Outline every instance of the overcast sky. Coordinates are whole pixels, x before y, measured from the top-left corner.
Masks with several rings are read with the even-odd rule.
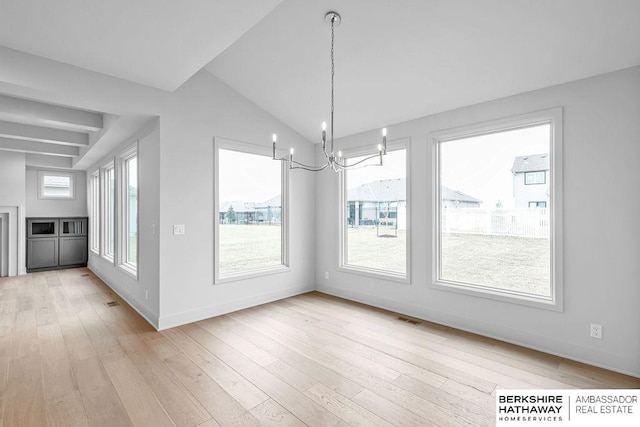
[[[281,193],[281,162],[272,160],[271,157],[221,149],[219,153],[219,175],[220,181],[218,186],[219,192],[219,203],[234,201],[261,202],[268,200]]]
[[[481,206],[485,208],[493,208],[499,200],[505,208],[514,207],[513,190],[513,176],[511,170],[515,157],[536,154],[549,153],[550,141],[550,126],[547,124],[538,126],[441,143],[441,176],[442,184],[454,190],[458,190],[483,201]]]

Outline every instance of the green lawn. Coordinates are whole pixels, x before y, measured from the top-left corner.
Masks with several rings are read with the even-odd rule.
[[[549,239],[469,234],[450,234],[444,233],[442,237],[442,264],[441,275],[443,279],[491,286],[502,289],[514,290],[541,295],[550,295],[550,244]]]
[[[347,258],[347,264],[361,267],[385,270],[402,273],[406,273],[406,230],[397,230],[397,237],[378,237],[377,232],[375,227],[361,227],[359,228],[347,228],[347,239],[348,243]]]
[[[550,247],[548,239],[528,238],[471,234],[444,234],[442,240],[442,278],[447,280],[484,285],[542,295],[550,295]],[[220,224],[220,251],[219,255],[220,269],[223,274],[264,267],[281,265],[281,227],[276,225],[242,225]],[[347,264],[356,266],[404,273],[406,264],[406,231],[399,229],[397,237],[378,237],[375,227],[347,228],[348,249],[347,254]],[[417,261],[422,265],[432,261],[425,259]]]
[[[277,225],[253,225],[219,224],[220,234],[219,244],[220,244],[219,260],[220,272],[226,274],[244,270],[281,265],[281,227]]]

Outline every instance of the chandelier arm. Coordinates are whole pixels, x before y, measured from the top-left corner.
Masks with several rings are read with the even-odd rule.
[[[289,168],[292,169],[302,169],[310,171],[321,171],[325,169],[329,166],[329,163],[324,164],[326,165],[320,166],[314,166],[308,165],[294,160],[290,160],[286,159],[289,161]]]
[[[381,166],[382,164],[382,160],[381,155],[382,154],[378,153],[367,157],[353,164],[346,165],[348,164],[341,163],[337,160],[334,160],[334,163],[341,169],[346,169],[354,167],[359,165],[367,161],[377,157],[380,157],[381,162],[378,164],[372,164],[372,166]]]

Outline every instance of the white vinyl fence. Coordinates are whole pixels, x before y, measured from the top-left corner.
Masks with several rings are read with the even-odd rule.
[[[508,209],[460,208],[443,208],[441,216],[441,233],[462,233],[507,236],[541,238],[550,238],[549,208],[516,208]]]

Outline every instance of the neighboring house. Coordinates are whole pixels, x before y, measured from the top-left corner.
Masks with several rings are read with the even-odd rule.
[[[280,224],[282,220],[281,200],[281,196],[278,195],[264,202],[258,203],[239,201],[234,201],[221,203],[219,208],[220,220],[220,224],[261,224],[265,223],[274,224]]]
[[[441,206],[444,208],[479,208],[482,201],[476,198],[457,190],[453,190],[445,186],[441,186],[441,197],[442,201]]]
[[[543,208],[548,207],[549,201],[549,173],[550,167],[549,156],[547,153],[523,156],[515,157],[512,169],[513,177],[513,191],[516,208],[539,207]]]
[[[398,229],[406,229],[406,178],[373,181],[348,190],[348,225],[376,225],[380,224],[397,226]],[[479,208],[482,201],[459,191],[455,191],[443,186],[441,191],[444,207],[459,208]]]
[[[347,199],[348,207],[348,222],[349,226],[378,225],[392,226],[397,229],[406,230],[406,179],[393,179],[370,182],[348,190],[348,195]]]

